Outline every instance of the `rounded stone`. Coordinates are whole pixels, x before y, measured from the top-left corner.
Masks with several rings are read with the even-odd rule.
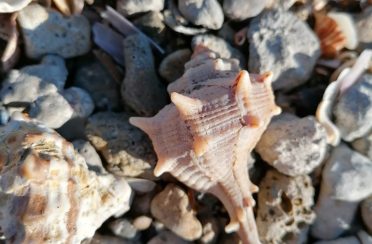
[[[180,49],[176,51],[171,53],[163,59],[159,67],[159,72],[162,78],[163,78],[169,83],[173,82],[174,81],[182,76],[184,72],[184,66],[186,62],[190,60],[191,55],[191,51],[188,49]]]

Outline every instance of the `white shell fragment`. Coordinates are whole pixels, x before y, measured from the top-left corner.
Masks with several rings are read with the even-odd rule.
[[[336,21],[339,27],[344,34],[346,38],[346,42],[345,47],[352,50],[356,48],[358,45],[358,40],[357,29],[354,22],[353,18],[348,14],[347,13],[335,12],[331,12],[327,15],[331,18]]]
[[[83,240],[93,236],[97,228],[107,219],[112,216],[119,216],[128,210],[131,197],[131,190],[124,178],[116,178],[109,174],[98,174],[93,171],[89,171],[85,159],[75,151],[72,145],[52,130],[44,126],[31,121],[21,121],[13,120],[0,129],[0,197],[1,201],[0,208],[0,228],[6,239],[13,243],[79,243]]]
[[[27,6],[32,0],[3,0],[1,1],[0,2],[0,13],[9,13],[18,11]]]

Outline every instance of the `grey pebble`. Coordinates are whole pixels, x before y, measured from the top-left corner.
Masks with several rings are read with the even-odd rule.
[[[145,37],[139,34],[129,36],[124,39],[124,51],[126,72],[125,77],[122,83],[121,92],[124,103],[132,109],[139,115],[150,116],[155,114],[166,105],[168,96],[165,87],[158,78],[156,73],[153,55],[149,44]]]
[[[255,73],[260,73],[268,71],[273,72],[273,89],[290,90],[306,82],[310,77],[316,62],[320,55],[320,48],[318,39],[315,34],[306,23],[297,18],[294,14],[283,10],[269,10],[262,13],[251,21],[247,35],[249,42],[249,71]]]
[[[224,21],[223,11],[221,6],[217,0],[178,0],[178,6],[179,10],[184,17],[193,24],[198,25],[205,27],[209,29],[216,30],[221,28]]]
[[[347,141],[351,141],[358,138],[368,134],[372,128],[372,75],[368,74],[364,74],[357,83],[351,86],[344,94],[340,96],[334,107],[335,123],[339,130],[343,139]]]
[[[19,11],[17,19],[22,32],[25,45],[26,55],[30,58],[39,58],[46,54],[57,54],[65,58],[75,57],[87,53],[90,49],[91,44],[90,37],[90,26],[88,20],[82,15],[77,15],[66,17],[62,16],[59,12],[51,9],[47,9],[37,4],[31,4]]]
[[[151,11],[133,20],[133,24],[134,24],[145,33],[149,36],[156,42],[159,44],[168,44],[171,40],[167,37],[168,31],[164,22],[164,18],[162,13],[160,12]]]
[[[126,219],[116,219],[108,224],[109,229],[113,232],[116,236],[128,239],[131,239],[135,237],[137,233],[137,232],[136,228],[132,225],[130,221]]]
[[[71,118],[74,112],[73,108],[72,108],[68,102],[63,96],[58,93],[52,93],[38,98],[31,104],[28,112],[30,117],[39,120],[47,126],[54,129],[60,127]]]
[[[94,103],[88,92],[78,87],[68,87],[70,88],[66,89],[62,92],[63,97],[67,100],[73,109],[74,111],[73,117],[87,118],[93,112],[94,108]]]
[[[361,213],[363,221],[369,233],[372,235],[372,195],[367,198],[368,199],[363,200],[362,204],[361,205]]]
[[[147,229],[151,226],[152,222],[152,218],[145,215],[143,215],[135,218],[132,223],[135,228],[139,231],[142,231]]]
[[[99,112],[89,117],[86,126],[85,133],[90,142],[103,157],[105,159],[108,171],[109,171],[117,175],[135,177],[140,176],[152,177],[152,167],[155,163],[156,157],[151,144],[148,138],[143,132],[128,123],[129,116],[125,113]]]
[[[163,10],[164,6],[164,0],[118,0],[116,5],[118,12],[119,12],[126,16],[150,11],[159,11]]]
[[[259,141],[255,149],[265,161],[282,173],[292,176],[307,174],[311,173],[316,167],[320,165],[326,155],[327,141],[325,129],[319,124],[313,116],[308,116],[303,118],[299,118],[291,114],[281,114],[273,119]]]
[[[80,66],[76,72],[73,85],[82,88],[88,92],[92,98],[94,102],[96,107],[101,110],[114,110],[119,108],[120,104],[120,86],[111,76],[106,69],[103,68],[101,64],[96,61],[91,61],[93,62],[86,63]]]
[[[240,21],[256,16],[261,12],[262,12],[266,5],[267,1],[265,0],[224,0],[223,4],[223,8],[225,15],[231,19],[231,20]]]
[[[174,81],[182,76],[184,72],[184,66],[186,62],[190,60],[191,56],[191,51],[188,49],[180,49],[171,53],[163,59],[159,67],[159,73],[163,79],[164,78],[168,83],[170,83]]]

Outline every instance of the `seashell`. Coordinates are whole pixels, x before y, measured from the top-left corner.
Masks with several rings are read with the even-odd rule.
[[[315,25],[315,31],[320,40],[321,48],[323,56],[328,57],[335,57],[340,50],[345,47],[346,43],[346,38],[344,33],[343,33],[335,20],[323,14],[315,14],[315,18],[316,22]]]
[[[131,117],[130,122],[147,133],[151,139],[158,157],[158,161],[154,171],[156,177],[168,171],[175,177],[186,185],[199,191],[211,193],[221,200],[230,215],[230,222],[225,228],[226,232],[238,231],[243,243],[260,243],[252,209],[255,203],[250,193],[258,191],[258,187],[252,184],[248,175],[248,160],[249,154],[255,146],[273,116],[280,113],[280,108],[275,105],[273,92],[271,87],[272,73],[268,72],[260,75],[250,75],[244,70],[240,71],[236,60],[222,59],[216,54],[200,46],[195,49],[191,60],[185,64],[185,73],[181,78],[168,86],[172,103],[166,106],[153,117],[149,118]]]
[[[2,0],[0,3],[0,13],[10,13],[18,11],[22,9],[28,5],[32,0]]]
[[[106,173],[98,173],[88,170],[87,164],[82,156],[77,153],[72,145],[51,129],[32,121],[13,120],[0,129],[0,228],[6,239],[11,243],[79,243],[86,238],[90,238],[105,220],[112,216],[119,216],[128,210],[131,197],[131,189],[126,181],[122,178],[118,178]]]
[[[356,48],[358,45],[358,40],[357,29],[355,25],[354,21],[351,15],[347,13],[337,12],[329,12],[328,17],[332,18],[337,24],[342,32],[343,32],[346,39],[345,47],[352,50]]]

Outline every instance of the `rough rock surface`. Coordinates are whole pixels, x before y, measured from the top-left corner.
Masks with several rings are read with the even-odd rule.
[[[267,2],[267,0],[224,0],[223,3],[223,9],[226,16],[233,20],[238,21],[240,21],[256,16],[263,11]]]
[[[372,194],[371,196],[364,200],[361,205],[361,212],[363,221],[369,233],[372,235]]]
[[[369,133],[372,128],[372,74],[364,74],[357,83],[352,86],[340,97],[335,105],[334,109],[335,123],[339,130],[343,139],[347,141],[351,141],[355,139],[359,138]]]
[[[193,24],[202,26],[211,29],[216,30],[221,28],[223,23],[224,19],[223,11],[221,6],[217,0],[178,0],[178,6],[179,10],[184,17]]]
[[[59,12],[51,9],[49,10],[37,4],[30,4],[19,12],[18,19],[17,19],[22,32],[25,44],[26,55],[31,58],[40,58],[46,54],[57,54],[65,58],[69,58],[78,56],[84,54],[90,50],[90,28],[88,20],[82,15],[76,15],[64,18]]]
[[[186,193],[179,187],[173,184],[168,184],[164,190],[156,195],[153,199],[151,203],[151,214],[168,228],[175,233],[186,240],[195,240],[201,237],[202,233],[202,226],[198,219],[195,216],[195,212],[190,205],[189,199]]]
[[[320,48],[318,39],[314,33],[307,24],[299,19],[292,13],[282,10],[270,10],[263,13],[251,21],[247,35],[249,42],[249,71],[255,73],[260,73],[268,71],[273,71],[273,89],[289,90],[306,82],[310,77],[311,73],[320,54]]]
[[[174,81],[182,76],[184,72],[184,67],[185,63],[189,61],[191,56],[191,51],[188,49],[180,49],[176,51],[172,53],[171,53],[163,59],[159,67],[159,72],[162,78],[163,78],[169,83],[173,82]]]
[[[291,114],[282,114],[273,119],[264,133],[256,147],[256,150],[265,161],[282,173],[292,176],[307,174],[313,171],[323,160],[325,156],[327,147],[326,134],[325,129],[318,123],[316,121],[314,117],[310,116],[301,119]]]
[[[350,149],[345,144],[341,144],[334,149],[323,170],[322,176],[321,189],[317,204],[315,209],[317,217],[312,227],[312,235],[317,238],[324,239],[333,239],[337,237],[350,227],[351,222],[355,216],[359,203],[362,200],[372,193],[372,166],[372,162],[362,155]]]
[[[305,175],[292,178],[284,175],[274,170],[269,170],[259,186],[260,190],[258,194],[258,210],[256,220],[261,242],[266,243],[304,243],[308,232],[308,225],[312,223],[315,216],[312,210],[314,193],[314,189],[310,177]]]
[[[101,112],[89,117],[86,128],[86,135],[89,140],[96,149],[103,157],[107,163],[107,169],[111,172],[118,175],[135,177],[141,175],[152,175],[152,165],[155,163],[156,157],[151,144],[147,137],[143,132],[128,123],[129,116],[123,113]]]
[[[126,74],[122,83],[121,92],[124,103],[140,115],[150,116],[156,113],[167,104],[167,95],[165,87],[157,77],[155,68],[153,55],[149,43],[143,36],[138,34],[139,35],[132,35],[124,39],[124,51]]]
[[[119,12],[126,16],[150,11],[159,11],[163,10],[164,6],[164,0],[118,0],[117,3],[117,8],[118,12]]]

